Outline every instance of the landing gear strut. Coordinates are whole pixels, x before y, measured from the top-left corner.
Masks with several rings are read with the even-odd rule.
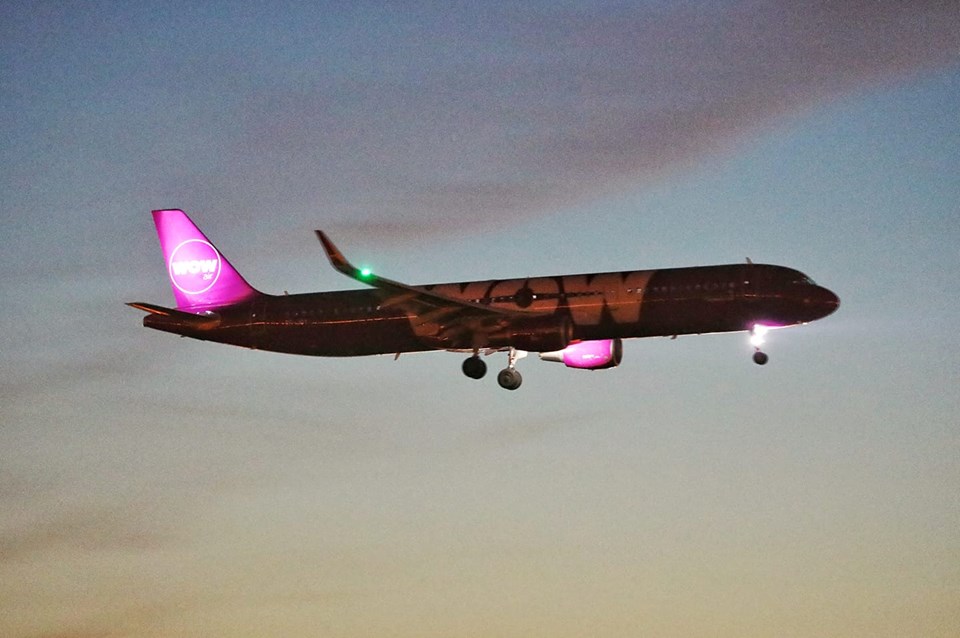
[[[515,367],[517,359],[525,355],[527,353],[521,353],[514,348],[510,348],[508,356],[508,366],[499,372],[497,379],[499,385],[503,388],[509,390],[515,390],[519,388],[522,382],[522,377]]]
[[[480,359],[478,353],[474,353],[471,357],[465,359],[462,365],[462,370],[465,375],[472,379],[480,379],[485,376],[487,369],[485,362]]]
[[[756,324],[751,331],[750,343],[754,346],[755,350],[752,359],[758,365],[764,365],[768,362],[769,358],[767,354],[761,351],[761,348],[765,340],[765,336],[769,329],[767,326]]]

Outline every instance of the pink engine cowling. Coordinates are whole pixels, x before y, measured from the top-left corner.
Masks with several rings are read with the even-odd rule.
[[[599,340],[583,341],[570,344],[564,349],[551,352],[540,353],[541,360],[560,362],[571,368],[596,370],[616,367],[622,359],[622,342],[620,338]]]

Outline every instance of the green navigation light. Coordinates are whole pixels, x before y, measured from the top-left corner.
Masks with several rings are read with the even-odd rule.
[[[359,270],[359,276],[364,279],[370,278],[373,274],[371,269],[367,267],[364,267]]]

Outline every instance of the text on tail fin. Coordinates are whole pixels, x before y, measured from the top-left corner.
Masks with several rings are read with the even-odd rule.
[[[173,291],[178,308],[221,306],[244,301],[260,294],[251,287],[189,218],[184,212],[178,209],[153,210],[153,215]]]

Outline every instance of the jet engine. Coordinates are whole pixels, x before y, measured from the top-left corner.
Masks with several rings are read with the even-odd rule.
[[[568,367],[573,368],[594,370],[612,368],[618,366],[622,358],[622,342],[620,338],[612,339],[581,341],[571,344],[561,350],[540,353],[540,359],[547,361],[561,362]]]

